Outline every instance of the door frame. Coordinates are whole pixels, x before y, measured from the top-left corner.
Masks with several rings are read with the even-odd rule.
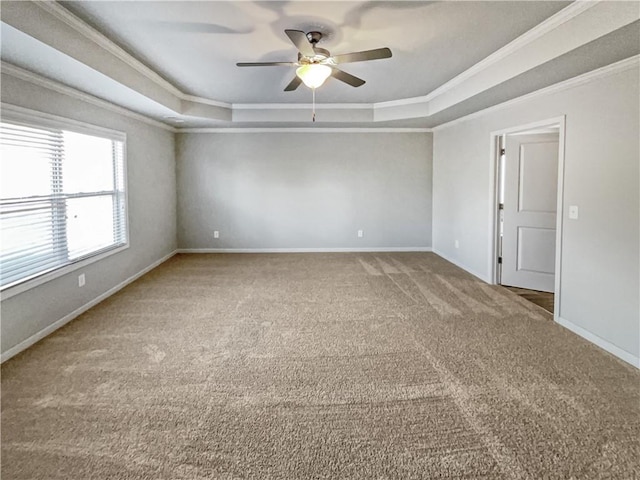
[[[490,215],[491,221],[489,265],[491,284],[498,284],[498,269],[500,222],[499,200],[500,176],[500,137],[510,134],[521,133],[553,127],[558,127],[559,139],[557,201],[556,228],[556,245],[554,291],[554,322],[560,317],[561,297],[561,280],[562,234],[564,210],[564,176],[566,116],[561,116],[535,122],[502,129],[490,133],[491,170],[490,193]]]

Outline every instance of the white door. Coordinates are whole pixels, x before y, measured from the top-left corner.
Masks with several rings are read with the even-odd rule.
[[[507,136],[505,148],[504,197],[501,284],[541,291],[554,292],[556,229],[556,215],[558,172],[559,134],[555,133],[545,134],[516,134]]]

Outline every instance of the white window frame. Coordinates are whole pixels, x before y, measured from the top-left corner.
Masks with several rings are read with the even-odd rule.
[[[128,195],[127,154],[127,140],[126,133],[54,115],[0,102],[1,121],[21,123],[37,127],[60,129],[105,138],[123,143],[123,170],[124,200],[125,244],[96,254],[33,277],[25,279],[24,281],[7,287],[0,292],[0,301],[10,298],[92,264],[130,248]],[[70,286],[78,288],[77,280],[74,278],[70,280]]]

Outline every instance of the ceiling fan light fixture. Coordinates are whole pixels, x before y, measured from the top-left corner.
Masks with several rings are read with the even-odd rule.
[[[333,70],[329,66],[322,64],[305,64],[296,69],[296,74],[303,82],[308,87],[314,89],[320,87],[331,74]]]

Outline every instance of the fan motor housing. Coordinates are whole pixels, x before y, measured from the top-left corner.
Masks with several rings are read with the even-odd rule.
[[[316,56],[312,57],[305,56],[298,52],[298,62],[301,64],[305,64],[320,63],[326,60],[331,56],[329,51],[325,49],[318,47],[313,47]]]
[[[306,33],[307,38],[310,43],[315,47],[315,46],[321,39],[323,35],[321,32],[317,31],[313,31]]]

